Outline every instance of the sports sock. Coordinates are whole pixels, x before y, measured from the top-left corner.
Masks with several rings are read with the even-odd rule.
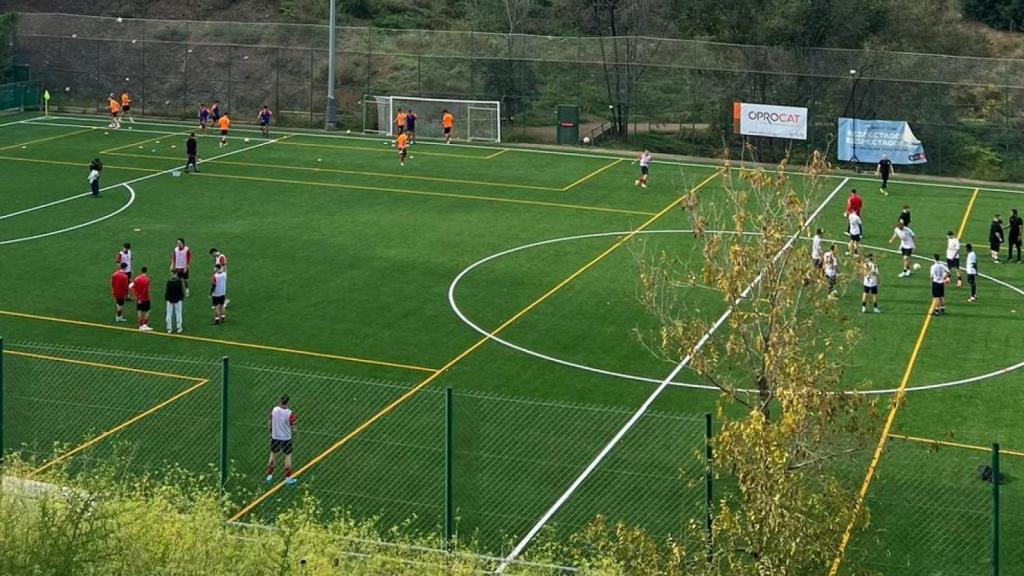
[[[267,475],[273,475],[275,470],[275,465],[272,464],[267,467]]]

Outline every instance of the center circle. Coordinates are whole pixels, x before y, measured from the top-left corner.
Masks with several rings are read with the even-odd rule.
[[[452,281],[448,290],[449,305],[458,318],[477,333],[506,347],[548,362],[593,373],[646,383],[661,384],[663,380],[608,370],[556,357],[518,345],[488,331],[471,320],[462,310],[458,304],[455,293],[462,280],[474,270],[490,262],[515,253],[557,243],[613,236],[657,234],[693,234],[693,229],[621,231],[585,234],[545,240],[514,247],[483,258],[465,268]],[[937,389],[977,383],[1024,367],[1024,361],[987,373],[957,380],[905,388],[906,392]],[[669,384],[678,387],[721,392],[719,388],[710,385],[673,381]],[[978,274],[981,278],[991,281],[1024,297],[1024,290],[1005,282],[984,274]],[[855,394],[868,395],[896,394],[898,387],[889,389],[850,391]],[[862,243],[860,247],[877,251],[899,254],[899,251],[884,247],[871,246]],[[737,234],[733,231],[709,230],[704,233],[719,234]],[[745,393],[757,393],[753,389],[740,389]],[[757,232],[744,232],[745,235],[761,235]],[[837,244],[849,244],[845,241],[831,241]],[[923,260],[930,260],[922,256],[914,256]]]

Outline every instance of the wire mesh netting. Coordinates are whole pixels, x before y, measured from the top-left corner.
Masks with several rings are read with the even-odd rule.
[[[837,116],[907,120],[927,147],[929,164],[909,169],[1005,180],[1024,173],[1020,162],[997,159],[1024,141],[1024,60],[843,49],[766,47],[644,37],[556,37],[456,31],[400,30],[342,27],[338,28],[336,85],[340,128],[363,128],[363,98],[372,94],[501,101],[501,139],[516,141],[555,141],[556,105],[575,104],[581,108],[581,136],[601,137],[605,132],[637,142],[653,133],[675,134],[671,152],[718,157],[724,144],[738,154],[745,141],[755,146],[759,158],[768,161],[834,146]],[[144,20],[49,14],[23,14],[16,35],[17,61],[29,65],[55,96],[54,108],[101,111],[107,94],[127,87],[134,93],[134,110],[140,114],[192,118],[199,104],[219,98],[228,113],[252,118],[263,103],[273,107],[276,121],[291,125],[321,126],[326,105],[328,28],[314,25]],[[806,143],[764,138],[743,139],[732,131],[731,105],[735,100],[807,107],[811,121]],[[425,126],[437,119],[420,118]]]

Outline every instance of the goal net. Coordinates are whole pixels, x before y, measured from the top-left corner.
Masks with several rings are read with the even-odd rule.
[[[395,118],[399,110],[412,111],[416,117],[415,129],[417,137],[432,138],[443,138],[442,117],[445,109],[454,116],[454,126],[452,130],[452,138],[457,140],[501,142],[500,113],[500,101],[484,101],[424,98],[399,96],[368,96],[363,99],[363,116],[364,132],[394,136],[396,132]]]

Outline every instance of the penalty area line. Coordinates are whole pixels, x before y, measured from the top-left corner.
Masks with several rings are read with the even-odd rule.
[[[543,514],[498,566],[494,573],[502,575],[526,548],[537,534],[575,493],[626,435],[634,427],[680,372],[691,363],[694,358],[717,331],[732,315],[735,308],[742,300],[746,299],[761,281],[765,271],[761,271],[747,286],[736,301],[723,313],[693,347],[686,357],[681,360],[628,420],[551,506]],[[849,181],[848,177],[842,181],[824,200],[772,258],[773,263],[787,253],[815,219]]]

